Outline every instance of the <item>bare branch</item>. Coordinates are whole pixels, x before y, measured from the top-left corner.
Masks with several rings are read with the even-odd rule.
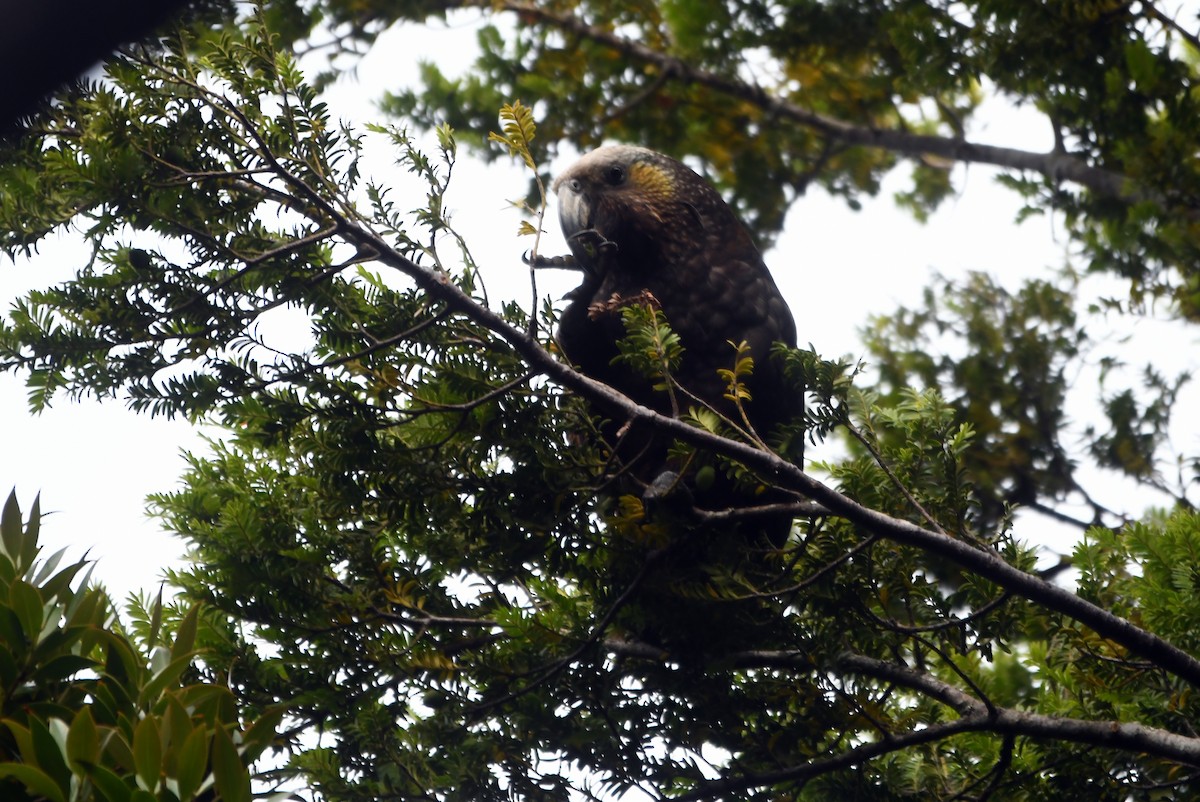
[[[842,754],[769,773],[715,781],[680,800],[698,800],[781,783],[799,781],[864,763],[881,755],[966,732],[989,732],[1004,737],[1007,751],[1016,736],[1063,741],[1147,754],[1193,766],[1200,766],[1200,739],[1138,724],[1113,721],[1096,721],[1052,716],[991,705],[949,683],[912,668],[859,654],[845,653],[837,657],[836,668],[912,690],[948,706],[962,717],[957,721],[897,735],[886,735],[878,742],[851,749]],[[726,655],[722,663],[735,668],[771,668],[810,671],[814,668],[812,656],[801,650],[749,650]],[[637,659],[664,661],[669,657],[659,648],[622,637],[608,637],[602,643],[609,652]],[[991,772],[996,778],[1004,772],[1011,757],[1003,758]],[[989,784],[990,795],[999,779]]]
[[[1097,721],[1051,716],[1027,711],[998,707],[989,715],[985,703],[943,681],[913,669],[857,654],[843,654],[838,661],[839,666],[852,672],[882,680],[915,690],[953,708],[968,720],[981,719],[977,729],[1008,735],[1067,741],[1149,754],[1193,766],[1200,766],[1200,738],[1188,737],[1136,723],[1109,721]]]
[[[1184,28],[1172,17],[1158,8],[1151,0],[1143,0],[1142,5],[1144,12],[1148,17],[1157,21],[1167,29],[1176,33],[1195,50],[1200,50],[1200,37]]]
[[[730,521],[751,520],[759,518],[767,519],[786,513],[795,517],[814,518],[828,516],[831,512],[820,505],[810,501],[797,501],[789,503],[766,504],[747,507],[731,508],[719,510],[705,510],[697,508],[692,511],[696,518],[711,523]]]
[[[942,740],[959,734],[982,730],[986,717],[978,716],[931,726],[853,748],[839,754],[773,772],[708,782],[694,792],[677,797],[677,802],[688,802],[723,797],[753,788],[792,782],[803,782],[819,776],[866,763],[876,757],[911,747]]]

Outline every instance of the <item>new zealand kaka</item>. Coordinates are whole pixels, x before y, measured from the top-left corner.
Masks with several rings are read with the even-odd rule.
[[[615,388],[641,404],[670,415],[698,405],[682,395],[678,410],[672,410],[667,392],[654,389],[654,382],[618,359],[618,341],[627,335],[619,308],[625,303],[656,303],[684,349],[674,378],[692,395],[740,424],[741,416],[727,395],[728,383],[717,371],[733,367],[736,355],[733,343],[747,342],[755,365],[747,384],[752,399],[745,403],[747,418],[760,437],[767,438],[776,425],[801,411],[802,398],[788,390],[769,349],[777,341],[794,347],[797,331],[791,314],[748,231],[710,183],[677,160],[641,147],[614,145],[591,151],[555,180],[554,189],[559,201],[561,226],[584,282],[567,296],[569,303],[561,318],[556,337],[565,356],[582,372]],[[668,461],[669,440],[648,431],[629,430],[619,412],[600,409],[612,419],[601,432],[634,477],[651,489],[683,468]],[[717,470],[715,483],[692,489],[697,506],[712,510],[780,501],[779,495],[739,486]],[[785,540],[792,520],[786,516],[757,524],[777,546]],[[567,267],[563,259],[548,261]]]

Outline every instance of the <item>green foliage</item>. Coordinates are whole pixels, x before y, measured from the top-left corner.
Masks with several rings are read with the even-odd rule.
[[[704,2],[568,2],[552,4],[500,3],[514,14],[479,31],[480,56],[469,69],[453,74],[442,65],[425,64],[421,87],[396,90],[388,102],[391,113],[430,124],[445,119],[462,131],[483,131],[495,108],[515,96],[546,110],[541,148],[552,149],[562,140],[585,149],[609,138],[700,159],[765,241],[782,225],[786,208],[814,182],[856,205],[860,195],[877,193],[882,175],[896,165],[895,151],[916,159],[911,186],[896,199],[921,220],[953,191],[949,162],[876,134],[862,137],[871,147],[839,134],[846,125],[869,131],[921,132],[947,141],[962,140],[970,130],[984,85],[1042,113],[1065,159],[1107,173],[1098,185],[1076,189],[1067,163],[1049,164],[1040,175],[1012,172],[1004,179],[1039,211],[1060,210],[1093,269],[1127,277],[1139,298],[1167,297],[1193,317],[1197,304],[1195,206],[1200,177],[1193,154],[1200,105],[1193,91],[1196,40],[1187,28],[1154,3],[981,1],[951,4],[901,0],[716,3]],[[424,5],[329,1],[334,19],[420,20],[427,11]],[[800,108],[795,121],[777,116],[779,105]],[[1120,184],[1131,193],[1117,200]]]
[[[1119,470],[1130,476],[1150,484],[1159,484],[1164,452],[1168,444],[1168,431],[1179,392],[1191,379],[1187,372],[1170,381],[1148,364],[1143,372],[1143,402],[1129,388],[1104,399],[1104,409],[1111,428],[1106,434],[1098,435],[1093,427],[1089,432],[1091,453],[1099,465]]]
[[[671,379],[672,373],[677,369],[684,350],[678,336],[670,328],[658,305],[657,300],[649,296],[641,299],[622,299],[620,311],[627,335],[618,345],[620,354],[619,359],[633,370],[654,381],[654,389],[671,393],[674,398],[675,385]]]
[[[949,167],[955,159],[990,161],[1010,170],[1001,179],[1026,198],[1030,212],[1060,211],[1091,269],[1128,278],[1134,306],[1166,297],[1194,319],[1198,305],[1196,200],[1200,185],[1194,142],[1200,107],[1194,91],[1196,37],[1182,21],[1155,3],[983,0],[952,4],[903,0],[799,0],[782,5],[765,2],[578,0],[544,5],[510,0],[491,4],[492,13],[478,31],[479,55],[471,66],[451,71],[436,63],[423,63],[420,86],[395,88],[384,105],[390,113],[430,128],[447,123],[485,158],[495,158],[486,141],[498,108],[517,96],[544,115],[541,138],[532,153],[540,165],[565,141],[583,150],[613,138],[700,160],[766,243],[781,228],[788,206],[814,183],[858,206],[861,195],[877,193],[883,176],[904,156],[914,159],[911,184],[896,200],[921,220],[955,190]],[[407,2],[267,0],[263,16],[287,43],[303,40],[321,25],[339,33],[329,60],[332,71],[391,25],[475,20],[477,5],[411,0]],[[1022,153],[981,154],[965,144],[986,89],[1040,112],[1055,135],[1057,159]],[[906,136],[915,132],[941,141],[940,156]],[[13,183],[27,198],[37,194],[27,172]],[[70,217],[73,207],[61,202],[56,218]]]
[[[115,55],[105,78],[66,92],[0,152],[0,249],[24,254],[52,233],[83,233],[94,256],[76,277],[21,299],[0,327],[0,364],[27,370],[35,409],[56,395],[125,395],[136,409],[216,421],[227,427],[203,454],[190,454],[179,490],[154,496],[153,510],[192,550],[189,565],[171,576],[186,609],[142,601],[127,635],[105,600],[73,581],[78,569],[36,562],[36,512],[23,527],[13,501],[0,522],[0,790],[16,799],[248,797],[253,763],[285,714],[293,738],[287,763],[271,775],[330,800],[615,798],[636,788],[663,797],[785,799],[1148,799],[1190,793],[1196,751],[1190,683],[1160,657],[1173,644],[1196,651],[1195,565],[1200,524],[1185,511],[1124,527],[1107,505],[1074,555],[1080,597],[1056,590],[1034,575],[1037,553],[1019,538],[1020,509],[1051,511],[1068,495],[1087,497],[1078,468],[1081,454],[1136,481],[1165,486],[1168,433],[1185,378],[1147,369],[1141,388],[1125,391],[1116,364],[1104,364],[1105,424],[1069,439],[1064,401],[1094,341],[1072,279],[1031,281],[1014,292],[981,275],[936,281],[918,307],[871,321],[864,365],[777,346],[795,400],[793,418],[766,445],[735,418],[692,404],[671,381],[682,351],[668,321],[650,297],[617,299],[628,333],[619,358],[672,395],[685,421],[678,453],[726,449],[715,464],[754,486],[785,492],[800,520],[783,549],[766,549],[735,533],[748,509],[708,511],[666,499],[611,498],[621,468],[590,445],[596,425],[547,359],[555,303],[492,304],[469,248],[447,220],[448,193],[459,145],[501,145],[533,172],[561,144],[589,145],[607,137],[695,157],[769,242],[790,202],[813,181],[851,202],[876,188],[901,155],[916,157],[913,188],[901,194],[919,218],[955,189],[942,158],[925,149],[979,156],[968,141],[970,118],[986,85],[1048,114],[1062,140],[1063,169],[1007,178],[1036,211],[1060,211],[1094,271],[1115,271],[1132,282],[1114,314],[1165,294],[1194,315],[1192,71],[1153,5],[1104,2],[501,3],[516,21],[480,27],[480,61],[461,79],[426,64],[423,87],[398,88],[387,104],[404,125],[367,127],[364,134],[334,121],[286,46],[328,24],[343,42],[368,42],[391,20],[447,16],[447,4],[271,1],[223,29],[171,31],[150,49]],[[1125,618],[1118,630],[1153,641],[1145,650],[1078,623],[1081,596]],[[359,173],[366,137],[391,144],[401,170],[383,182]],[[803,466],[835,483],[841,495],[822,495],[787,463],[806,441],[825,446],[824,462]],[[741,343],[720,375],[737,410],[753,367]],[[308,342],[286,343],[271,330],[277,315],[302,316]],[[731,434],[743,451],[698,437]],[[408,126],[436,131],[428,149]]]
[[[1065,404],[1070,370],[1089,341],[1077,319],[1070,282],[1061,287],[1042,280],[1031,281],[1013,294],[989,277],[973,273],[960,282],[941,279],[924,293],[923,307],[875,319],[865,333],[870,361],[878,367],[880,392],[888,399],[901,399],[913,386],[937,391],[948,402],[955,421],[969,422],[977,447],[968,454],[968,471],[975,483],[984,528],[993,527],[1008,507],[1061,498],[1079,487],[1074,475],[1075,465],[1065,441],[1067,422]]]
[[[184,802],[195,799],[234,801],[250,799],[250,767],[265,750],[275,745],[275,730],[285,711],[279,707],[246,716],[228,686],[199,679],[206,670],[196,643],[210,638],[210,626],[200,609],[165,610],[161,598],[142,610],[148,625],[136,637],[123,630],[104,591],[89,585],[90,570],[84,561],[63,565],[63,550],[43,559],[38,543],[40,514],[37,500],[24,523],[13,492],[0,513],[0,794],[9,800],[76,800]],[[174,619],[167,629],[162,617],[169,612]]]
[[[510,155],[520,157],[531,170],[536,167],[532,153],[532,144],[536,134],[536,127],[531,109],[525,106],[519,100],[510,105],[506,103],[501,107],[500,114],[504,130],[503,135],[493,132],[489,134],[489,141],[500,143],[508,148]]]

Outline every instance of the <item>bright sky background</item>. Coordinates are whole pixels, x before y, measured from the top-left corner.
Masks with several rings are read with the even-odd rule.
[[[1066,241],[1052,219],[1037,216],[1019,226],[1014,223],[1020,200],[994,182],[994,171],[978,166],[955,168],[959,192],[924,226],[894,207],[890,193],[905,186],[903,165],[882,193],[857,213],[815,189],[792,208],[785,233],[765,258],[797,319],[800,342],[811,342],[825,357],[860,354],[857,331],[871,315],[891,312],[899,304],[915,304],[934,270],[953,275],[967,269],[991,272],[1013,289],[1026,277],[1046,276],[1065,261]],[[24,511],[40,490],[43,510],[55,513],[42,524],[47,548],[71,545],[73,557],[86,551],[99,561],[96,574],[121,598],[133,590],[156,592],[164,567],[181,558],[184,545],[145,516],[145,495],[174,488],[183,469],[182,450],[205,451],[198,430],[186,422],[150,418],[127,411],[121,401],[73,403],[63,398],[37,417],[28,412],[23,376],[0,375],[0,420],[4,421],[0,458],[0,492],[16,487]],[[463,152],[447,201],[456,225],[470,243],[492,294],[528,299],[528,276],[520,258],[530,242],[515,235],[519,219],[506,200],[524,194],[526,174],[505,162],[486,168],[470,162]],[[344,77],[328,95],[336,117],[358,123],[382,120],[373,103],[385,90],[414,79],[419,53],[435,59],[452,52],[465,64],[475,25],[462,23],[449,29],[423,28],[395,31],[383,37],[352,76]],[[6,309],[20,292],[66,279],[87,259],[82,244],[62,240],[49,243],[31,262],[0,265],[0,308]],[[974,141],[1045,151],[1052,145],[1050,127],[1035,113],[991,103],[969,135]],[[1168,373],[1195,353],[1195,333],[1160,330],[1152,321],[1139,324],[1136,336],[1147,338]],[[1034,543],[1054,539],[1058,548],[1068,548],[1061,531],[1032,516],[1018,525],[1018,536]],[[551,208],[542,254],[566,252]],[[572,284],[572,276],[541,277],[541,292],[559,298]],[[367,170],[383,180],[397,170],[383,151]],[[1175,445],[1200,452],[1194,430]],[[556,174],[567,162],[550,165]],[[1097,494],[1105,499],[1102,477]],[[1080,396],[1095,396],[1086,386]]]

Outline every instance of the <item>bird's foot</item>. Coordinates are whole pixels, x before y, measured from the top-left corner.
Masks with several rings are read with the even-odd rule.
[[[619,244],[606,238],[599,230],[590,228],[573,233],[568,239],[573,251],[577,245],[583,248],[591,257],[598,258],[617,252]]]
[[[540,255],[533,256],[527,251],[522,257],[522,261],[535,269],[565,269],[586,272],[585,268],[578,262],[573,254],[549,257]]]

